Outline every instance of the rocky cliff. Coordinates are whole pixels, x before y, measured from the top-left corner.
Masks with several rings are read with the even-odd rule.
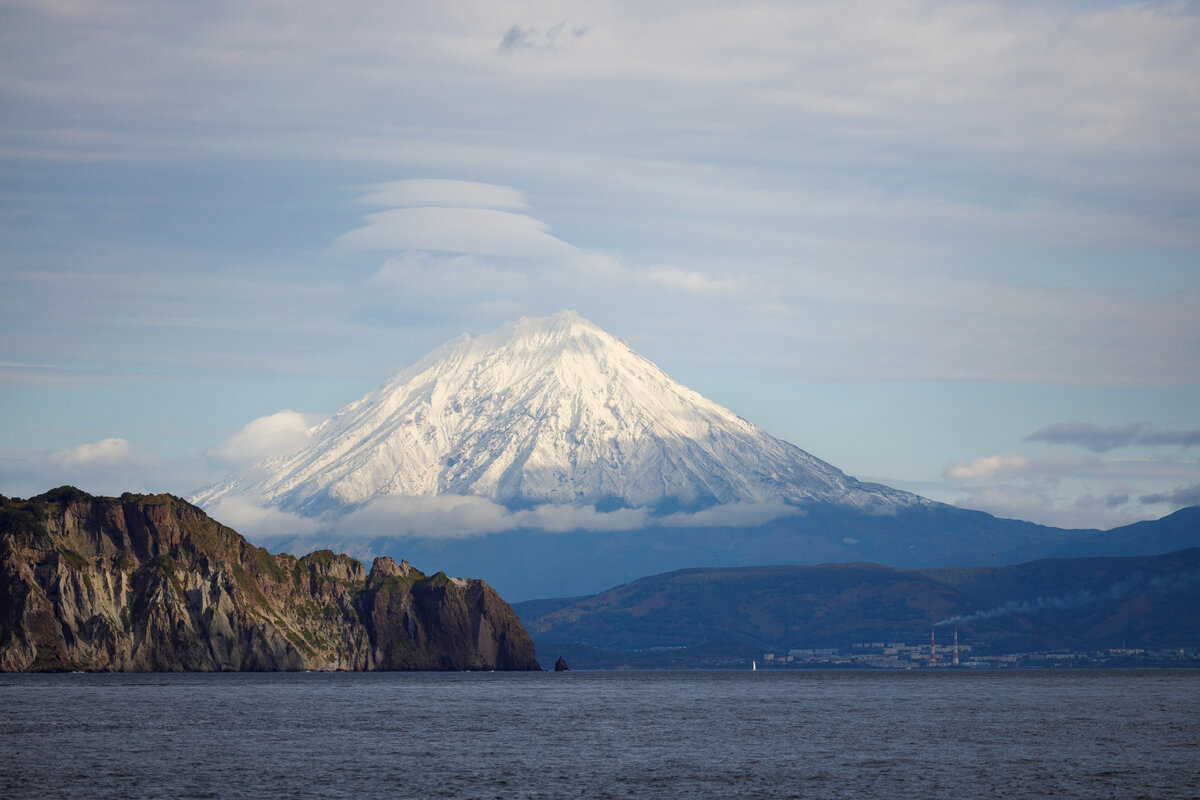
[[[69,486],[24,501],[0,497],[0,671],[24,671],[519,670],[538,670],[533,644],[509,605],[486,582],[425,574],[390,558],[377,558],[368,573],[356,559],[324,550],[298,558],[257,548],[192,505],[171,495],[124,495],[119,498],[94,497]]]

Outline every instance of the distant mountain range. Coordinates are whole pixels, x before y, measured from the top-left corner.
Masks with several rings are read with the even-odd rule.
[[[928,642],[935,626],[944,645],[957,625],[962,640],[981,653],[1058,649],[1145,648],[1194,648],[1200,645],[1200,547],[1157,556],[1042,560],[1019,565],[903,571],[873,563],[685,570],[644,578],[592,596],[530,601],[513,605],[546,659],[587,648],[603,651],[642,651],[643,667],[663,661],[645,653],[704,648],[746,653],[807,648],[836,648],[848,653],[856,642]]]
[[[777,519],[759,526],[677,528],[658,526],[625,531],[554,533],[532,529],[456,539],[378,538],[365,542],[368,550],[425,563],[439,563],[457,574],[483,576],[512,601],[598,592],[648,575],[687,568],[875,562],[901,568],[1018,564],[1046,557],[1153,555],[1200,545],[1200,507],[1187,508],[1161,519],[1102,532],[1061,530],[942,505],[904,510],[888,515],[864,514],[833,506],[807,506],[802,515]]]
[[[521,320],[488,335],[455,339],[309,431],[308,445],[197,493],[191,500],[211,510],[238,498],[312,518],[324,531],[315,538],[277,539],[272,546],[291,549],[325,546],[367,557],[385,555],[442,565],[458,574],[483,575],[511,599],[597,591],[655,572],[701,567],[867,561],[906,567],[1015,563],[1058,554],[1088,555],[1153,553],[1200,544],[1200,528],[1194,516],[1131,533],[1063,530],[952,507],[882,485],[861,482],[682,386],[619,339],[570,311],[546,318]]]

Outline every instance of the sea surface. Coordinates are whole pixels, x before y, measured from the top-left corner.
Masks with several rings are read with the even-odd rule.
[[[765,672],[604,672],[600,673],[146,674],[0,675],[0,798],[449,798],[1200,798],[1200,671]]]

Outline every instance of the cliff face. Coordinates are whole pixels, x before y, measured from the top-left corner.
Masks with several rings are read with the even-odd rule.
[[[257,548],[192,505],[169,495],[124,495],[119,498],[96,498],[67,486],[25,501],[0,498],[0,671],[17,671],[466,670],[538,670],[533,644],[509,605],[485,582],[425,574],[389,558],[376,559],[369,573],[351,557],[321,550],[299,559]]]

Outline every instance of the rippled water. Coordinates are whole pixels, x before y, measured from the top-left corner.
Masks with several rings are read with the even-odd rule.
[[[1200,672],[713,672],[486,674],[434,674],[0,675],[0,798],[548,798],[685,797],[689,798],[982,797],[1200,798]]]

